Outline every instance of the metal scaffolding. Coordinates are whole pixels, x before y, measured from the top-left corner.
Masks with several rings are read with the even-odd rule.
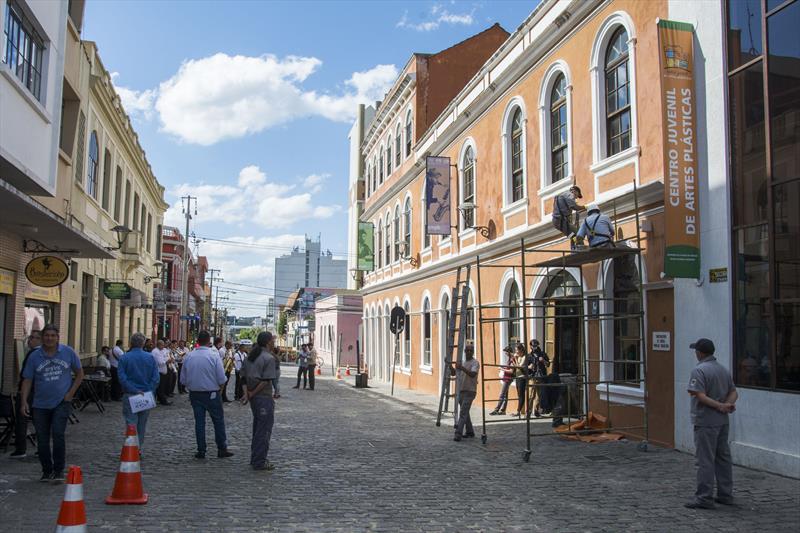
[[[641,239],[637,191],[633,188],[636,230],[635,237],[615,242],[613,247],[557,250],[534,246],[521,239],[519,251],[510,257],[488,260],[479,256],[476,260],[477,292],[476,310],[479,333],[479,357],[481,364],[481,382],[482,442],[487,443],[487,425],[510,422],[508,418],[487,418],[487,406],[500,400],[487,395],[488,384],[502,381],[503,370],[515,373],[506,398],[510,404],[512,387],[518,379],[523,392],[524,410],[512,423],[524,423],[526,438],[523,459],[530,460],[532,438],[549,435],[582,436],[590,433],[613,432],[640,440],[640,450],[646,451],[649,438],[647,390],[647,368]],[[529,339],[529,325],[536,324],[543,335],[542,346],[546,352],[550,342],[552,363],[546,375],[532,376],[519,360],[514,364],[498,359],[499,341],[504,335],[497,336],[498,325],[509,340],[526,343]],[[511,270],[521,292],[518,302],[505,301],[485,303],[481,280],[482,270],[498,268]],[[590,394],[596,391],[604,403],[604,413],[593,412],[606,418],[601,427],[574,427],[572,422],[587,421]],[[600,265],[599,286],[587,296],[584,290],[584,268],[589,265]],[[614,425],[614,414],[632,407],[641,407],[641,422]],[[612,401],[611,389],[621,386],[641,391],[641,400],[628,396],[623,404]],[[540,402],[543,396],[550,399],[550,413],[532,419],[534,396]],[[562,428],[557,432],[535,420],[551,420]],[[596,324],[596,343],[586,343],[592,324]],[[546,289],[537,295],[529,295],[529,290],[538,286]],[[563,340],[555,337],[560,324],[563,328]],[[618,217],[614,208],[615,237]],[[571,355],[570,364],[564,358],[567,351]],[[610,292],[606,281],[610,276],[612,285]],[[612,269],[607,276],[604,264]],[[512,330],[520,337],[512,340]],[[607,340],[609,323],[612,336]],[[569,270],[579,275],[576,281]],[[487,351],[489,341],[492,349]]]

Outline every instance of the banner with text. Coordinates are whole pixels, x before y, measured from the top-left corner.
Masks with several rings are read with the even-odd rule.
[[[374,225],[369,222],[359,222],[358,227],[357,254],[357,270],[370,272],[374,270]]]
[[[426,230],[428,235],[441,235],[450,236],[451,232],[450,197],[450,157],[437,157],[427,156],[426,161]]]
[[[658,20],[662,103],[665,197],[665,258],[664,271],[667,276],[678,278],[700,278],[700,229],[696,153],[695,90],[693,74],[693,28],[691,24],[666,20]]]

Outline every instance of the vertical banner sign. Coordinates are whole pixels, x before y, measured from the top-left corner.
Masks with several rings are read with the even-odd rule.
[[[658,20],[658,27],[661,80],[665,192],[665,275],[676,278],[700,278],[700,229],[696,154],[695,89],[693,75],[693,28],[691,24],[666,20]]]
[[[359,222],[358,227],[357,256],[357,270],[362,271],[374,271],[374,225],[369,222]]]
[[[449,236],[451,232],[450,199],[450,157],[436,157],[428,156],[426,160],[426,200],[427,234],[432,235],[444,235]]]

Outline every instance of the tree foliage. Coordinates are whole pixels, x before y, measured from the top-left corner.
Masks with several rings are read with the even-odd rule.
[[[257,337],[260,332],[264,331],[263,328],[257,327],[247,328],[241,329],[238,333],[238,339],[241,340],[245,339],[249,339],[255,343]]]

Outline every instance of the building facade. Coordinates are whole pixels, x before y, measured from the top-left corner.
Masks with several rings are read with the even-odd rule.
[[[355,373],[359,363],[363,366],[363,350],[357,358],[357,350],[360,346],[359,337],[362,318],[362,297],[358,294],[351,291],[337,291],[336,294],[318,299],[315,306],[315,348],[319,356],[324,359],[326,365],[333,365],[337,367],[351,367]]]
[[[275,259],[275,300],[274,304],[276,311],[286,306],[290,296],[295,291],[304,287],[346,288],[348,273],[348,259],[336,259],[330,251],[322,252],[320,240],[314,241],[306,236],[304,249],[296,248],[289,254],[284,255]]]
[[[468,294],[467,335],[484,350],[483,359],[500,364],[500,347],[517,340],[540,339],[562,374],[583,373],[604,386],[587,385],[581,392],[588,409],[603,413],[613,403],[617,427],[643,418],[642,403],[648,403],[649,440],[661,445],[692,450],[686,383],[695,359],[687,344],[701,335],[717,341],[719,361],[733,369],[743,399],[731,425],[736,462],[798,476],[800,420],[789,414],[797,412],[798,315],[791,294],[799,278],[786,239],[797,237],[797,223],[785,206],[799,201],[795,190],[796,150],[796,80],[792,85],[791,47],[781,41],[779,54],[769,55],[764,35],[743,49],[751,54],[734,62],[722,52],[727,42],[746,35],[740,26],[725,35],[730,12],[764,13],[760,2],[639,2],[630,0],[577,2],[544,0],[509,38],[498,44],[425,127],[402,128],[401,159],[395,159],[395,121],[386,118],[404,97],[413,106],[414,87],[404,71],[377,111],[362,145],[366,183],[362,219],[375,227],[375,270],[364,275],[364,345],[371,378],[388,381],[394,371],[396,385],[439,394],[450,300],[458,266],[473,265]],[[697,91],[698,185],[703,275],[698,281],[665,277],[664,153],[657,18],[694,24]],[[606,261],[577,268],[539,270],[529,279],[522,279],[520,240],[537,250],[524,256],[527,265],[557,257],[570,243],[551,225],[554,197],[574,184],[583,189],[583,203],[595,202],[614,219],[617,240],[642,249],[635,262]],[[425,225],[425,156],[449,157],[451,165],[450,235],[428,236]],[[742,90],[758,91],[758,74],[738,86],[730,79],[744,65],[774,82],[760,92],[763,103],[777,90],[783,98],[777,121],[748,122],[758,108],[739,109],[752,99]],[[637,343],[625,327],[599,318],[612,311],[607,302],[623,302],[626,311],[643,313],[643,334]],[[387,324],[392,307],[403,306],[412,318],[400,339],[400,358],[393,365],[394,341]],[[746,221],[734,226],[748,204],[734,201],[738,189],[742,198],[763,198],[763,207],[755,210],[759,230]],[[795,14],[795,3],[767,2],[777,32]],[[771,131],[780,142],[780,177],[764,156]],[[475,305],[494,307],[504,322],[483,324],[476,316]],[[709,270],[719,268],[741,273],[712,285]],[[736,138],[744,147],[747,171],[736,171]],[[543,306],[527,310],[528,323],[522,324],[522,307],[532,300]],[[487,383],[487,396],[497,398],[498,383]],[[566,287],[588,296],[579,305]],[[654,333],[666,334],[671,342],[651,342]],[[484,268],[479,285],[475,265],[479,255]],[[753,130],[742,135],[741,122]],[[641,289],[642,300],[629,298]],[[710,326],[707,316],[721,317]],[[547,309],[559,310],[548,320]],[[763,156],[751,153],[759,145]]]

